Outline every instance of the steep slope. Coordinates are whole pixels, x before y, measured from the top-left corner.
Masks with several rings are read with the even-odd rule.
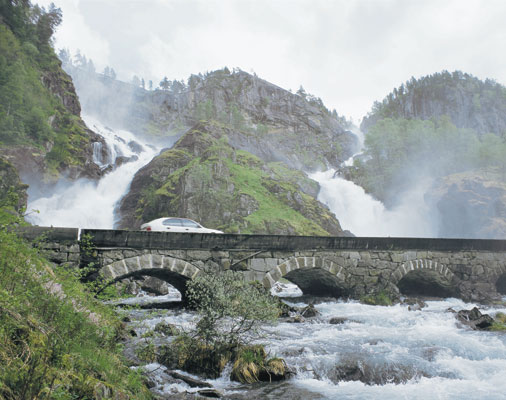
[[[335,112],[330,112],[319,99],[300,91],[295,94],[238,69],[230,72],[227,68],[202,75],[191,75],[187,83],[176,81],[161,81],[162,89],[150,91],[117,81],[108,76],[97,74],[86,65],[76,66],[67,62],[64,67],[71,73],[83,104],[108,124],[146,135],[162,138],[166,136],[180,135],[199,121],[212,119],[233,127],[235,133],[229,138],[236,146],[247,150],[266,161],[282,161],[295,168],[307,170],[325,169],[330,166],[336,167],[357,149],[356,137],[347,130],[348,123]]]
[[[54,181],[59,177],[64,175],[73,179],[80,177],[97,178],[101,176],[100,170],[92,161],[92,141],[102,141],[94,133],[87,129],[80,117],[80,105],[70,78],[61,68],[61,63],[54,53],[50,39],[54,29],[61,20],[61,11],[53,7],[48,11],[31,6],[29,2],[7,2],[0,4],[0,156],[6,159],[15,166],[24,180],[30,176],[32,181],[45,182]]]
[[[376,103],[372,111],[362,123],[362,129],[366,130],[365,147],[362,157],[356,160],[353,167],[345,168],[343,173],[389,206],[394,206],[402,196],[403,191],[411,189],[419,181],[431,178],[436,181],[425,197],[432,207],[433,213],[439,216],[439,235],[445,237],[504,238],[506,221],[503,193],[506,174],[506,88],[490,80],[483,81],[458,71],[451,74],[447,71],[408,82],[388,95],[382,103]]]
[[[506,88],[490,79],[484,81],[460,71],[449,72],[444,71],[417,79],[414,78],[394,90],[380,103],[376,102],[371,112],[363,120],[361,126],[362,131],[366,132],[378,121],[385,118],[424,119],[439,118],[444,115],[449,116],[453,124],[459,128],[471,128],[480,134],[493,133],[500,135],[506,134]]]
[[[281,163],[266,163],[250,153],[233,147],[229,138],[234,136],[234,130],[217,122],[206,121],[198,124],[181,137],[172,150],[165,151],[138,172],[132,183],[130,191],[121,203],[120,212],[122,216],[120,228],[138,228],[141,223],[163,216],[182,216],[198,220],[206,226],[221,229],[227,232],[281,234],[332,235],[343,235],[339,223],[331,212],[314,198],[318,190],[317,184],[298,171],[290,169]]]

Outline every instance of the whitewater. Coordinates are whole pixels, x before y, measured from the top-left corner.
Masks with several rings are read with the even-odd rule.
[[[102,160],[100,156],[101,152],[100,143],[94,143],[94,160],[96,164],[103,168],[114,165],[118,157],[132,158],[132,161],[126,162],[114,169],[97,182],[87,179],[82,179],[72,182],[61,182],[50,196],[33,199],[29,199],[27,209],[29,213],[27,220],[33,224],[44,226],[72,227],[96,229],[112,229],[117,219],[116,207],[121,199],[127,192],[131,182],[136,172],[150,161],[161,150],[140,139],[130,132],[125,130],[114,130],[104,125],[93,117],[84,115],[83,119],[88,127],[103,137],[107,143],[109,160]]]

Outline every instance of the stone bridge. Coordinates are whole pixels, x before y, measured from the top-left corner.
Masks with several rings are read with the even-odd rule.
[[[424,295],[442,297],[458,297],[468,301],[490,302],[506,296],[506,240],[407,238],[320,237],[258,235],[222,235],[110,230],[81,230],[81,241],[77,240],[78,230],[56,228],[29,228],[24,235],[31,239],[45,229],[44,245],[52,261],[73,265],[94,262],[102,276],[112,282],[136,276],[155,276],[172,284],[184,295],[186,282],[205,270],[217,271],[230,269],[241,272],[247,281],[261,281],[266,288],[271,288],[279,279],[284,278],[298,285],[305,294],[325,296],[359,298],[364,295],[383,291],[393,296],[406,295]]]

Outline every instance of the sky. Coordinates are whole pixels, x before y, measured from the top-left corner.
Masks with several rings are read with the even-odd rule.
[[[374,101],[380,101],[394,88],[412,77],[419,77],[444,70],[461,70],[482,79],[489,78],[506,85],[506,1],[502,0],[31,0],[44,7],[52,2],[63,11],[63,22],[55,34],[55,49],[66,48],[73,54],[78,50],[93,61],[99,72],[107,65],[115,69],[119,79],[129,81],[136,75],[157,85],[163,78],[185,80],[191,75],[228,67],[256,73],[260,77],[283,88],[295,91],[302,85],[307,92],[321,98],[325,105],[357,123],[370,111]]]

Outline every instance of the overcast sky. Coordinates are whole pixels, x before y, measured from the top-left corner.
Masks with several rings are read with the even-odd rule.
[[[327,107],[357,121],[369,111],[374,101],[383,99],[392,89],[413,76],[418,77],[447,69],[451,71],[458,69],[481,78],[491,78],[506,84],[506,0],[232,0],[52,0],[63,12],[63,22],[56,34],[55,48],[68,48],[72,54],[78,49],[93,61],[100,72],[107,65],[113,67],[121,80],[130,80],[135,74],[157,84],[165,75],[170,79],[187,79],[190,74],[214,70],[225,66],[241,68],[286,89],[297,90],[301,84],[309,93],[322,98]],[[48,6],[51,0],[32,0],[40,5]]]

